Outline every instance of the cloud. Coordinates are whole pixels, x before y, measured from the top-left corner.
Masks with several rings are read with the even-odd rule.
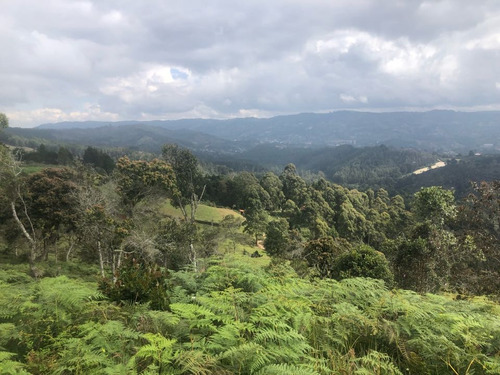
[[[368,103],[368,98],[365,96],[356,97],[346,94],[343,93],[339,95],[341,101],[347,104],[360,103],[364,103],[364,104]]]
[[[0,110],[10,115],[12,126],[28,126],[64,119],[139,119],[196,117],[221,118],[346,109],[461,108],[498,108],[500,72],[496,66],[500,56],[500,3],[488,0],[475,1],[455,0],[426,1],[342,0],[328,2],[320,0],[289,0],[237,2],[228,0],[202,1],[152,1],[110,0],[105,2],[93,0],[17,0],[4,3],[0,19],[0,44],[4,58],[0,60]]]

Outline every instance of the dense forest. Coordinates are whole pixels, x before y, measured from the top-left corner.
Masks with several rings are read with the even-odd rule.
[[[191,151],[176,144],[164,144],[159,155],[136,153],[110,154],[94,146],[76,152],[69,147],[41,147],[31,150],[0,145],[0,373],[5,374],[431,374],[500,374],[500,181],[490,180],[476,182],[463,200],[444,186],[427,186],[401,196],[379,186],[390,174],[386,170],[358,172],[377,181],[373,186],[345,184],[333,175],[315,174],[308,180],[299,175],[296,165],[288,162],[280,171],[237,171],[200,162]],[[411,174],[412,155],[376,146],[369,155],[397,156],[409,164],[399,174]],[[359,164],[366,164],[369,158],[363,152],[355,154]],[[9,120],[1,115],[1,126],[6,129]],[[472,156],[456,165],[476,162]],[[355,171],[345,171],[342,176],[351,176]]]

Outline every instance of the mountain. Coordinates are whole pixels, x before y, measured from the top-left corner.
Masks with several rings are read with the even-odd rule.
[[[122,132],[124,127],[131,129],[144,126],[166,129],[174,131],[184,130],[202,134],[233,142],[242,142],[244,149],[246,144],[267,143],[274,143],[290,145],[330,146],[345,144],[361,146],[370,146],[382,144],[398,147],[412,147],[429,151],[444,151],[467,152],[471,150],[489,150],[497,152],[500,150],[500,111],[478,112],[462,112],[437,110],[426,112],[397,112],[381,113],[342,111],[321,114],[309,113],[274,117],[265,119],[245,118],[222,120],[209,120],[203,119],[139,122],[135,121],[109,122],[69,122],[39,125],[38,129],[96,129],[104,126]]]
[[[168,129],[147,124],[132,124],[108,125],[98,127],[96,122],[90,123],[77,123],[73,125],[62,124],[61,128],[57,127],[40,127],[31,129],[19,128],[8,128],[4,133],[8,136],[29,140],[38,140],[38,144],[48,140],[49,143],[66,144],[89,145],[100,147],[123,147],[156,153],[160,152],[162,146],[166,143],[175,143],[198,152],[236,152],[241,151],[237,143],[228,141],[211,135],[187,129]]]

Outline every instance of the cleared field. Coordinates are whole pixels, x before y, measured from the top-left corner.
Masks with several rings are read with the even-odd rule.
[[[230,209],[226,208],[213,207],[208,205],[200,204],[198,207],[196,214],[196,220],[208,222],[220,222],[225,216],[230,215],[240,218],[244,220],[243,216],[239,213]],[[173,217],[177,217],[182,218],[183,216],[181,210],[172,206],[171,202],[167,199],[161,208],[161,212],[166,215]],[[189,212],[189,207],[186,207],[187,212]]]
[[[442,161],[439,161],[429,167],[425,167],[417,170],[412,173],[416,175],[421,174],[430,170],[440,168],[446,166],[446,163]]]
[[[21,166],[24,173],[28,174],[32,174],[48,168],[61,168],[65,167],[60,165],[42,164],[24,164]]]

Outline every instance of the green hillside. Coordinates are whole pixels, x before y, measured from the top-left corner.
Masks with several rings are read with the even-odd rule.
[[[243,217],[239,212],[226,208],[209,206],[201,203],[198,207],[196,214],[196,220],[211,223],[209,222],[220,223],[228,214],[236,218],[241,220],[243,223],[244,219]],[[172,205],[170,200],[166,200],[161,206],[161,213],[162,213],[171,217],[182,218],[183,216],[181,209],[173,206]],[[189,208],[187,205],[186,208],[187,212],[189,212]]]

